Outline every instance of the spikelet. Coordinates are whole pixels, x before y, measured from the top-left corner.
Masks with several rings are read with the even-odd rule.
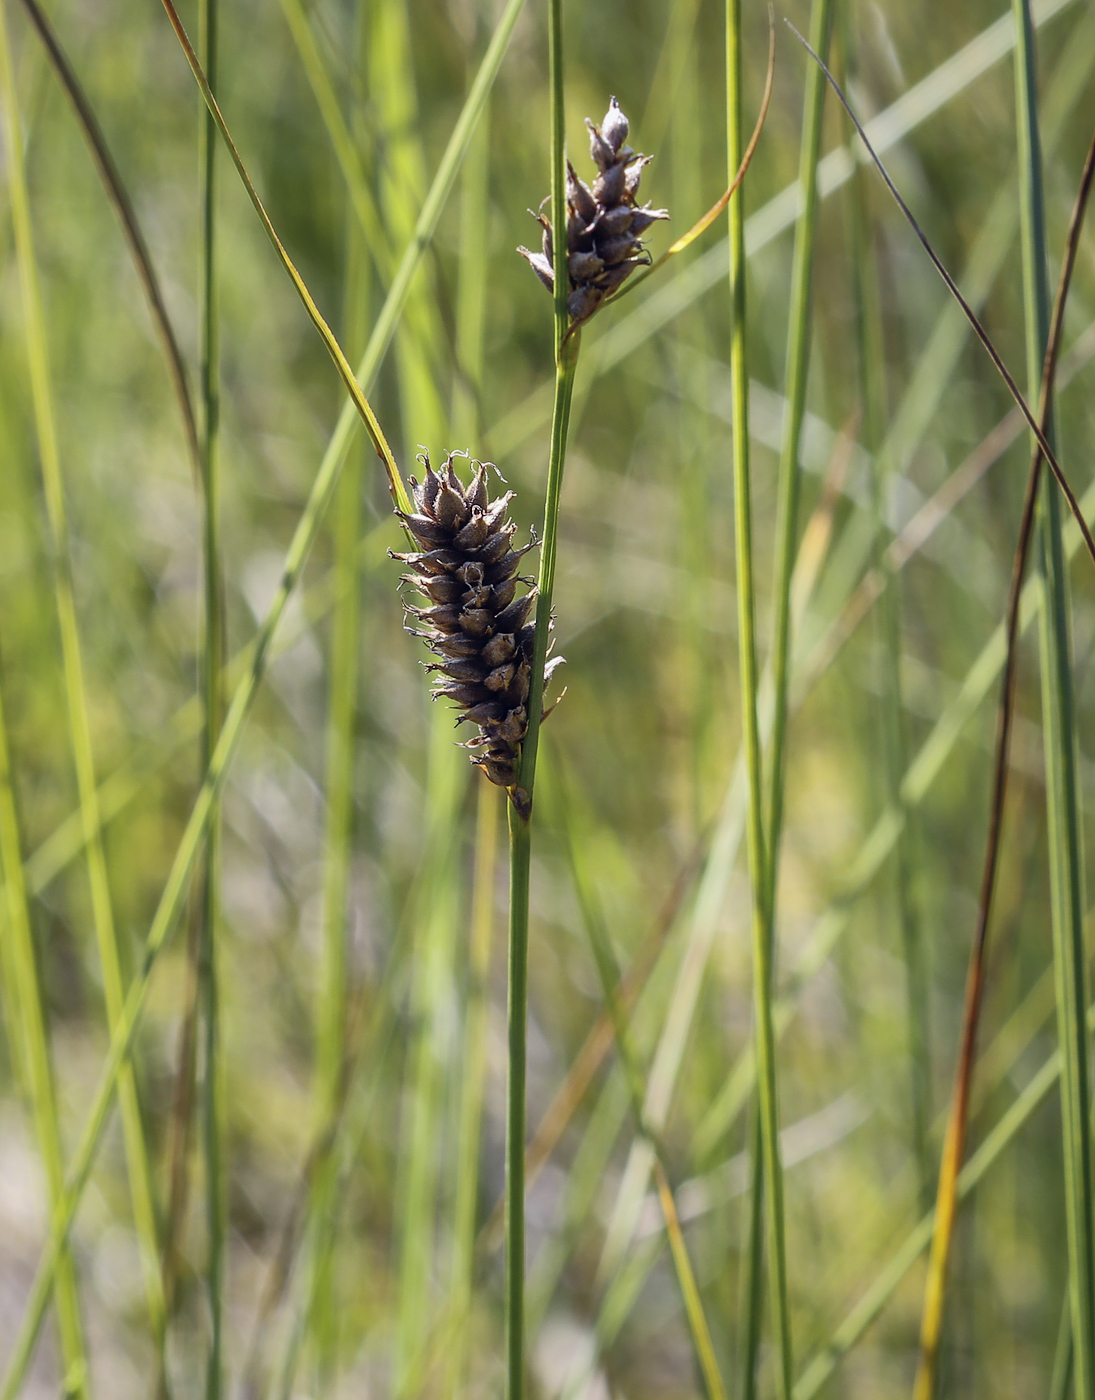
[[[454,471],[452,453],[435,473],[425,452],[421,454],[426,476],[420,485],[412,476],[414,512],[396,512],[420,548],[418,552],[389,554],[410,568],[401,578],[425,595],[425,608],[405,603],[406,613],[424,630],[407,629],[423,639],[438,659],[425,668],[439,674],[432,698],[450,698],[462,712],[456,723],[472,722],[479,732],[464,745],[472,752],[472,760],[492,783],[509,788],[519,810],[526,795],[516,786],[521,744],[527,729],[534,624],[528,620],[536,595],[534,580],[517,573],[521,557],[535,546],[535,541],[518,549],[511,546],[516,527],[507,517],[514,492],[489,500],[487,465],[475,462],[471,483],[465,488]],[[555,658],[545,668],[545,683],[562,658]],[[522,584],[529,590],[517,595]]]
[[[569,291],[567,305],[571,326],[581,325],[617,290],[636,267],[651,262],[640,235],[656,221],[670,218],[667,210],[636,205],[641,172],[651,158],[638,154],[625,144],[630,126],[614,96],[600,127],[588,120],[591,156],[599,170],[591,188],[584,183],[567,160],[566,190]],[[542,213],[535,215],[542,228],[542,252],[535,253],[523,247],[518,248],[548,290],[554,289],[552,224]]]

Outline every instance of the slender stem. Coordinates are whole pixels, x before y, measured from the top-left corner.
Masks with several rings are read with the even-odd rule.
[[[729,203],[730,286],[733,312],[730,367],[733,408],[733,464],[740,685],[743,737],[749,792],[747,824],[748,863],[752,892],[753,987],[761,1137],[766,1192],[773,1309],[779,1357],[780,1395],[789,1398],[794,1377],[786,1275],[782,1182],[772,1000],[772,931],[763,807],[761,748],[757,712],[757,676],[750,490],[744,222],[743,202],[739,199]],[[744,141],[742,126],[742,46],[740,0],[726,0],[728,168],[732,176],[740,163]]]
[[[1067,1291],[1063,1302],[1049,1390],[1048,1394],[1049,1400],[1067,1400],[1072,1392],[1073,1366],[1072,1321],[1070,1291]]]
[[[784,768],[789,689],[791,622],[791,581],[797,549],[797,523],[801,476],[799,457],[808,376],[811,321],[811,285],[816,235],[818,198],[817,177],[825,86],[824,73],[815,65],[808,66],[799,176],[804,201],[796,232],[792,271],[785,378],[786,407],[778,473],[778,484],[772,666],[774,689],[773,725],[770,746],[770,801],[767,824],[769,901],[774,924],[785,782]],[[811,41],[822,55],[827,51],[833,0],[814,0],[811,13]]]
[[[548,21],[551,106],[551,164],[554,271],[554,301],[556,376],[529,699],[527,733],[523,741],[517,788],[509,809],[510,855],[510,906],[508,968],[508,1069],[506,1151],[506,1297],[507,1400],[521,1400],[524,1390],[524,1202],[527,1009],[527,976],[532,807],[556,557],[559,506],[574,378],[580,345],[580,332],[568,337],[566,300],[569,283],[566,246],[565,119],[563,71],[562,0],[550,0]]]
[[[510,864],[510,907],[508,969],[508,1067],[506,1137],[506,1167],[505,1312],[506,1316],[507,1400],[520,1400],[524,1393],[524,1269],[525,1257],[524,1198],[525,1161],[528,919],[531,842],[530,823],[519,814],[515,802],[509,805]]]
[[[769,961],[773,952],[785,783],[785,750],[790,684],[791,584],[797,548],[797,523],[800,482],[799,454],[808,377],[811,317],[811,284],[817,220],[817,177],[825,86],[823,74],[814,64],[808,73],[799,172],[804,205],[795,232],[785,376],[786,407],[778,473],[772,668],[774,693],[773,725],[770,743],[769,800],[767,831],[766,901],[768,913]],[[755,1392],[762,1294],[764,1163],[760,1116],[756,1116],[751,1131],[752,1193],[744,1285],[743,1384],[746,1397]],[[833,0],[814,0],[811,11],[811,41],[820,52],[827,52]]]
[[[553,416],[545,513],[535,617],[536,628],[530,685],[528,728],[523,746],[518,783],[531,805],[532,801],[544,691],[544,668],[548,645],[557,548],[558,518],[574,380],[580,345],[580,332],[574,332],[567,340],[562,348],[556,374],[555,408]]]
[[[556,373],[556,403],[553,421],[529,703],[528,729],[522,748],[518,785],[526,798],[510,803],[510,888],[508,1028],[509,1046],[506,1160],[506,1287],[508,1400],[519,1400],[523,1393],[525,1091],[527,1015],[527,959],[531,841],[530,821],[544,687],[543,682],[554,575],[559,506],[569,416],[580,338],[576,333],[563,345]]]
[[[765,1206],[763,1148],[759,1107],[754,1099],[749,1116],[748,1129],[751,1181],[747,1202],[746,1268],[740,1291],[742,1391],[743,1400],[756,1400],[758,1380],[757,1366],[762,1328],[764,1291],[763,1279]]]
[[[217,130],[210,110],[203,104],[199,116],[199,158],[202,210],[200,281],[201,331],[200,387],[202,410],[201,461],[203,494],[204,628],[202,774],[208,767],[224,715],[223,669],[226,649],[223,579],[219,537],[219,441],[220,389],[216,215],[216,170]],[[202,881],[198,977],[203,1046],[202,1111],[208,1251],[206,1286],[210,1319],[210,1345],[207,1363],[206,1394],[209,1400],[220,1400],[223,1375],[223,1298],[226,1254],[227,1202],[224,1120],[225,1116],[224,1067],[220,1051],[220,1018],[218,972],[218,937],[220,838],[219,804],[214,804],[208,827]],[[218,80],[218,0],[200,0],[198,53],[213,92]]]
[[[1051,899],[1059,1031],[1062,1059],[1061,1095],[1064,1144],[1065,1202],[1069,1254],[1076,1400],[1092,1400],[1095,1392],[1095,1204],[1093,1198],[1090,1102],[1090,1051],[1084,1012],[1087,1002],[1087,972],[1083,922],[1081,802],[1076,765],[1077,741],[1071,667],[1071,613],[1062,540],[1059,496],[1047,476],[1042,488],[1040,569],[1046,591],[1040,631]],[[1028,0],[1014,0],[1019,159],[1021,178],[1021,220],[1029,393],[1040,383],[1050,321],[1033,30]],[[1043,451],[1054,434],[1036,434]]]
[[[936,1215],[921,1328],[921,1353],[916,1394],[929,1400],[933,1393],[943,1315],[948,1263],[955,1222],[957,1177],[964,1158],[979,1023],[984,994],[989,927],[1000,850],[1007,785],[1017,663],[1017,645],[1022,587],[1040,492],[1042,452],[1035,446],[1029,471],[1005,617],[1006,653],[998,712],[991,809],[981,881],[977,926],[968,968],[962,1032],[937,1192]],[[1066,304],[1085,210],[1095,172],[1095,138],[1087,157],[1069,228],[1043,366],[1038,416],[1043,433],[1051,429],[1053,393]],[[1071,1322],[1066,1330],[1071,1345]]]

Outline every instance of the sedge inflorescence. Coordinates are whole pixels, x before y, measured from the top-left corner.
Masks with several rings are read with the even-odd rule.
[[[651,262],[640,236],[656,221],[670,218],[667,210],[636,204],[641,175],[651,158],[637,153],[626,144],[630,124],[614,98],[600,127],[588,120],[591,156],[599,171],[591,187],[578,177],[568,159],[566,170],[568,298],[567,307],[571,326],[585,322],[637,267]],[[553,233],[550,221],[542,213],[534,215],[542,227],[542,251],[538,254],[523,247],[518,249],[548,289],[554,290]]]
[[[535,624],[527,621],[536,595],[534,580],[517,573],[521,559],[536,542],[514,549],[512,542],[516,527],[507,514],[513,491],[490,500],[487,464],[474,462],[470,483],[465,487],[457,476],[451,453],[436,473],[423,452],[424,480],[411,479],[414,511],[397,513],[420,550],[390,555],[410,568],[402,577],[426,596],[428,607],[404,604],[408,615],[423,627],[407,629],[424,640],[437,659],[426,667],[439,675],[432,698],[448,698],[462,711],[456,723],[472,722],[479,732],[466,743],[474,762],[491,782],[509,789],[519,805],[521,798],[517,783],[521,744],[527,731]],[[545,683],[560,659],[556,657],[545,666]]]

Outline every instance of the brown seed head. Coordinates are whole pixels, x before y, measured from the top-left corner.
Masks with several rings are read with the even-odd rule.
[[[669,218],[668,211],[636,205],[641,174],[651,157],[639,155],[626,145],[630,126],[614,96],[600,127],[588,120],[591,157],[598,171],[591,187],[579,178],[568,160],[566,177],[568,278],[568,312],[572,327],[586,321],[638,266],[651,261],[640,236],[653,222]],[[550,292],[554,289],[551,225],[542,213],[534,215],[543,227],[542,250],[538,254],[523,247],[518,249]]]
[[[421,484],[411,477],[414,511],[398,515],[420,548],[417,552],[389,553],[410,570],[401,577],[423,593],[430,606],[405,605],[406,612],[424,628],[416,632],[438,659],[425,668],[439,675],[432,697],[452,700],[462,712],[456,723],[472,722],[480,731],[464,745],[472,752],[472,760],[493,783],[512,789],[515,802],[520,747],[527,730],[527,702],[530,690],[534,626],[528,619],[536,595],[533,579],[517,574],[520,559],[536,542],[514,549],[515,525],[507,519],[511,491],[491,502],[486,464],[474,463],[472,481],[465,487],[457,477],[451,453],[439,472],[434,472],[424,452],[425,477]],[[545,682],[561,660],[557,657],[545,667]],[[519,584],[530,590],[517,597]]]

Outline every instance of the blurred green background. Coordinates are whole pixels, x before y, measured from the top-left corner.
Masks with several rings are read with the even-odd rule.
[[[997,672],[980,657],[1003,614],[1029,447],[1018,422],[984,447],[1011,402],[829,100],[826,105],[810,375],[777,978],[787,1003],[779,1060],[795,1346],[804,1371],[908,1235],[934,1191],[987,818]],[[501,1258],[490,1216],[501,1191],[505,1068],[505,813],[452,744],[451,717],[432,707],[396,592],[400,538],[375,455],[355,446],[361,513],[349,866],[345,919],[346,1090],[335,1117],[339,1186],[316,1222],[308,1167],[327,1127],[315,1067],[326,913],[333,568],[341,494],[316,540],[224,790],[220,937],[228,1215],[225,1394],[302,1396],[495,1395],[501,1390]],[[539,1124],[603,1011],[588,926],[598,920],[637,990],[633,1026],[725,1375],[737,1377],[752,1042],[748,894],[741,839],[725,238],[722,224],[586,329],[564,493],[555,609],[567,694],[547,725],[534,848],[529,1127]],[[131,975],[200,781],[201,513],[177,408],[134,268],[71,110],[19,5],[8,3],[69,521],[71,559],[114,909]],[[220,105],[276,228],[352,361],[359,355],[501,8],[465,0],[221,0]],[[542,518],[552,373],[550,301],[518,255],[549,182],[545,15],[528,3],[370,399],[406,474],[420,446],[495,461],[513,491],[522,536]],[[72,1151],[107,1049],[106,1015],[81,839],[8,188],[0,191],[0,675],[65,1152]],[[918,218],[1022,383],[1024,346],[1010,12],[985,0],[955,6],[836,0],[832,58]],[[615,1057],[605,1038],[529,1196],[530,1385],[535,1396],[667,1398],[701,1394],[664,1239]],[[223,550],[229,655],[253,637],[341,406],[341,387],[221,150],[216,218],[221,264]],[[945,1394],[1021,1397],[1048,1394],[1067,1279],[1059,1111],[1053,1090],[1001,1155],[961,1214],[945,1338]],[[706,0],[565,5],[569,151],[588,175],[585,128],[615,93],[651,163],[642,193],[673,216],[649,238],[657,256],[726,186],[723,10]],[[49,11],[111,145],[149,244],[195,385],[199,352],[199,95],[163,11],[149,0],[58,0]],[[983,1141],[1055,1049],[1036,646],[1023,650],[1015,749],[971,1146]],[[780,22],[772,110],[746,183],[753,455],[762,656],[768,647],[771,556],[805,55]],[[77,1219],[73,1248],[96,1393],[127,1400],[158,1386],[118,1122],[112,1122]],[[1038,33],[1051,280],[1090,134],[1095,23],[1087,6],[1054,0]],[[0,1357],[16,1336],[49,1210],[34,1127],[7,1045],[0,1060]],[[155,970],[135,1057],[161,1231],[168,1213],[172,1128],[188,982],[186,927],[178,928]],[[202,1394],[207,1336],[203,1160],[194,1128],[168,1355],[174,1394]],[[910,1389],[924,1275],[918,1262],[829,1383],[829,1393],[878,1400]],[[1090,485],[1095,264],[1085,237],[1069,307],[1059,413],[1060,456],[1079,495]],[[384,241],[364,241],[301,48],[342,117]],[[1084,560],[1076,566],[1074,632],[1083,780],[1090,794],[1092,584]],[[750,125],[765,81],[767,12],[746,4]],[[60,1368],[51,1320],[22,1394],[56,1395]],[[470,1191],[480,1238],[460,1285],[459,1200]],[[893,778],[911,764],[905,824],[892,819]],[[477,974],[474,933],[491,935],[486,981]],[[793,0],[778,11],[806,31],[808,6]],[[879,605],[877,566],[899,563]],[[921,510],[944,487],[930,536]],[[881,344],[864,356],[871,305]],[[484,1057],[482,1118],[471,1094]]]

